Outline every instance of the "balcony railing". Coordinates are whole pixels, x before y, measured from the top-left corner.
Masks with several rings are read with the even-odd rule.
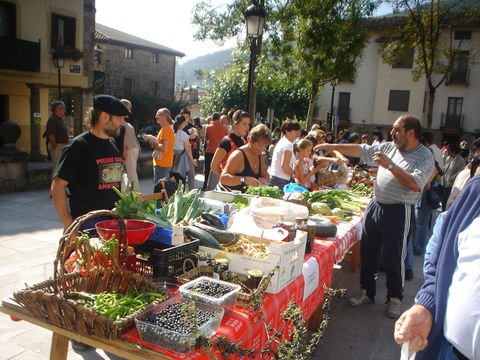
[[[4,37],[0,37],[0,69],[6,69],[23,71],[36,72],[40,71],[40,42],[34,42],[17,39],[12,39]]]
[[[462,85],[469,86],[470,69],[468,69],[464,71],[457,71],[453,72],[446,78],[445,83],[447,86],[453,84],[457,84]]]
[[[442,113],[441,118],[441,129],[445,131],[445,130],[458,131],[462,131],[463,129],[464,118],[464,114],[456,116],[445,114],[447,113]]]

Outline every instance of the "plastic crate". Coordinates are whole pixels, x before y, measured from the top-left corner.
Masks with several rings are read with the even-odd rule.
[[[135,318],[135,324],[139,333],[141,340],[147,342],[160,346],[166,347],[179,352],[186,352],[194,349],[196,338],[200,336],[209,337],[213,335],[220,324],[225,311],[221,308],[198,302],[191,300],[174,297],[164,302],[158,306],[148,311],[141,314]],[[193,333],[189,334],[185,334],[153,324],[146,320],[165,309],[169,306],[178,303],[182,304],[192,301],[196,309],[211,312],[212,316],[206,323],[202,325]]]
[[[230,283],[225,281],[219,280],[206,276],[202,276],[186,284],[180,286],[179,290],[182,297],[187,298],[204,303],[211,305],[225,308],[226,310],[233,311],[235,304],[237,296],[241,288],[241,286],[237,284]],[[227,293],[220,297],[215,297],[203,294],[192,289],[198,284],[204,282],[208,282],[220,284],[224,285],[232,289]]]
[[[196,254],[199,250],[199,240],[195,240],[190,242],[178,245],[170,245],[159,242],[149,240],[142,244],[133,246],[137,255],[136,268],[136,272],[141,274],[149,278],[160,278],[173,279],[187,271],[192,269],[197,266],[198,261]]]
[[[156,227],[150,237],[150,240],[157,242],[161,242],[167,244],[172,244],[172,240],[173,230],[165,229],[160,227]]]

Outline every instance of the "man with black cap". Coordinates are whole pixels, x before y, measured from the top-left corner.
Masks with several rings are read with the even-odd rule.
[[[120,188],[123,170],[123,160],[121,154],[115,145],[113,138],[119,134],[125,117],[131,113],[119,99],[108,95],[99,95],[94,97],[93,106],[87,113],[87,121],[90,125],[90,130],[80,135],[67,145],[61,155],[58,166],[53,179],[51,191],[54,205],[65,229],[69,227],[75,218],[93,210],[106,209],[112,209],[118,197],[112,187]],[[84,224],[83,228],[93,227],[92,224]],[[69,199],[67,202],[67,188],[69,192]]]

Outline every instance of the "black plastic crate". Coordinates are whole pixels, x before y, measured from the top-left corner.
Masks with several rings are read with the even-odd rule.
[[[137,255],[136,272],[141,274],[149,278],[166,278],[173,279],[187,271],[189,271],[196,267],[198,262],[196,255],[199,249],[199,240],[195,240],[190,242],[179,245],[171,245],[149,240],[144,243],[134,246]],[[140,254],[146,254],[148,258],[142,259]]]

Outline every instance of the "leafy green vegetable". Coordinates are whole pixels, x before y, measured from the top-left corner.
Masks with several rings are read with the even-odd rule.
[[[331,215],[331,210],[328,204],[327,204],[323,202],[315,202],[311,204],[311,210],[312,214],[327,215]]]
[[[248,206],[248,200],[246,197],[239,195],[235,195],[231,203],[233,203],[234,204],[236,209],[240,209],[244,208]]]
[[[248,194],[255,195],[263,197],[268,197],[277,199],[281,199],[283,198],[283,194],[281,189],[277,186],[249,186],[247,189],[246,193]]]

